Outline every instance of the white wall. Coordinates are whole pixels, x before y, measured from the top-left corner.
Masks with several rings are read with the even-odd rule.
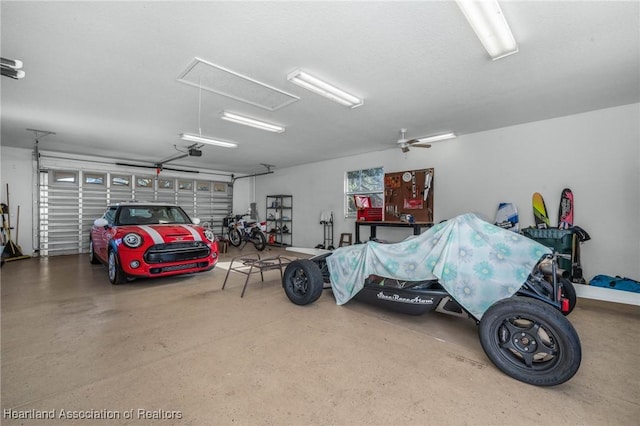
[[[24,255],[31,255],[34,251],[32,225],[34,220],[33,216],[35,213],[33,195],[38,183],[34,181],[32,154],[31,150],[11,148],[2,146],[0,150],[1,157],[0,166],[0,174],[1,192],[0,199],[2,203],[7,203],[7,184],[9,189],[9,200],[10,222],[13,241],[17,243]],[[17,215],[18,205],[20,209],[19,220]],[[16,241],[16,234],[19,239]]]
[[[246,214],[250,209],[250,203],[255,202],[255,185],[254,187],[255,178],[243,178],[235,180],[233,187],[233,214]],[[258,201],[258,207],[261,205]],[[263,219],[266,216],[262,216]]]
[[[586,230],[592,239],[582,244],[582,261],[586,280],[597,274],[622,275],[640,280],[640,104],[623,106],[462,136],[454,140],[437,143],[430,149],[412,149],[406,156],[398,148],[278,170],[274,174],[256,177],[255,199],[263,217],[266,212],[266,194],[293,194],[293,242],[295,246],[313,247],[323,242],[323,230],[319,222],[320,212],[328,209],[334,211],[335,243],[337,247],[340,232],[355,232],[354,219],[344,219],[343,210],[344,172],[351,170],[381,166],[388,172],[434,167],[434,218],[436,222],[467,212],[475,212],[492,220],[498,203],[502,201],[514,202],[519,206],[521,226],[526,227],[534,224],[530,198],[534,192],[542,193],[555,226],[560,192],[566,187],[572,188],[575,199],[575,224]],[[407,235],[407,229],[378,228],[378,238],[399,241]],[[362,226],[363,238],[368,237],[368,229]]]
[[[554,221],[561,190],[570,186],[575,196],[575,222],[589,233],[593,239],[582,245],[582,260],[586,280],[597,274],[622,275],[640,280],[640,104],[624,106],[468,135],[434,145],[432,149],[414,149],[406,155],[396,148],[363,155],[275,170],[274,174],[250,178],[237,180],[234,189],[234,212],[245,212],[251,202],[256,202],[262,219],[266,217],[266,194],[293,194],[293,241],[296,246],[313,247],[323,242],[323,230],[319,222],[320,212],[327,209],[334,212],[336,246],[341,232],[354,232],[354,219],[343,219],[344,171],[381,166],[388,172],[434,167],[435,220],[439,221],[470,211],[493,219],[498,201],[512,201],[519,206],[522,226],[534,224],[530,206],[532,192],[542,192]],[[16,206],[21,205],[18,243],[26,254],[31,254],[34,248],[31,236],[33,208],[32,192],[35,187],[30,150],[1,147],[0,175],[2,190],[0,200],[6,203],[6,183],[10,186],[12,226],[16,224]],[[406,230],[382,228],[377,231],[380,238],[397,241],[407,236]],[[363,227],[363,238],[369,234],[367,228]]]

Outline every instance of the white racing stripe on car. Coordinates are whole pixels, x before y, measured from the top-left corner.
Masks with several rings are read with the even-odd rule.
[[[187,225],[179,225],[190,232],[194,238],[195,241],[202,241],[202,238],[198,232],[193,228]]]
[[[147,225],[139,225],[139,227],[145,231],[152,239],[155,244],[161,244],[165,242],[163,238],[156,230],[151,227]]]

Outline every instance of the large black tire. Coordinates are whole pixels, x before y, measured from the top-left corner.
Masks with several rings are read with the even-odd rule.
[[[93,244],[91,239],[90,238],[89,245],[89,259],[91,264],[97,264],[101,263],[100,261],[95,255]]]
[[[251,240],[255,247],[258,251],[263,251],[267,245],[267,241],[266,237],[263,232],[262,232],[258,230],[254,230],[252,235]]]
[[[115,250],[109,250],[108,261],[108,273],[109,281],[114,285],[119,285],[124,283],[127,281],[127,277],[121,267],[119,258]]]
[[[232,245],[236,247],[240,246],[242,239],[240,232],[236,229],[231,229],[229,233],[229,240],[231,244]]]
[[[560,278],[561,292],[561,297],[566,298],[568,301],[569,306],[567,311],[562,313],[566,316],[570,314],[576,306],[577,302],[577,296],[575,288],[572,282],[565,278]]]
[[[283,277],[283,285],[286,295],[292,303],[299,305],[306,305],[315,302],[321,295],[323,288],[323,278],[321,270],[315,262],[305,259],[299,259],[291,262],[286,268]]]
[[[572,378],[579,368],[581,361],[581,345],[577,333],[569,321],[557,309],[540,301],[526,297],[515,296],[497,302],[486,311],[479,324],[480,341],[487,356],[501,371],[513,378],[529,384],[540,386],[551,386],[558,385]]]

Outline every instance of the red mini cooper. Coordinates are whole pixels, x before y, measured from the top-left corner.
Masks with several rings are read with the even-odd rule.
[[[181,207],[167,204],[129,202],[109,206],[103,217],[95,221],[91,231],[89,256],[91,263],[105,263],[108,267],[109,280],[113,284],[123,284],[128,278],[143,277],[158,277],[208,271],[214,268],[218,260],[218,247],[213,232],[198,225],[199,219],[191,220]]]

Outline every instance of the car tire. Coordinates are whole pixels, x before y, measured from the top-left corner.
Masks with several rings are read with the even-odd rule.
[[[569,321],[554,307],[536,299],[516,296],[496,302],[486,311],[479,324],[479,332],[481,344],[486,355],[504,373],[517,380],[537,386],[554,386],[565,382],[574,376],[581,364],[581,345],[577,333]]]
[[[109,250],[108,261],[108,271],[109,281],[114,285],[119,285],[124,283],[128,280],[126,276],[120,265],[120,261],[117,254],[115,250]]]
[[[565,278],[560,279],[561,291],[561,297],[566,298],[568,301],[569,306],[567,311],[562,313],[566,316],[570,314],[576,306],[577,302],[577,296],[575,288],[572,282]]]
[[[236,229],[232,229],[229,233],[229,240],[231,244],[235,247],[241,246],[240,245],[242,240],[240,232]]]
[[[89,259],[91,264],[99,264],[100,262],[100,260],[96,257],[92,240],[90,238],[89,245]]]
[[[265,234],[258,230],[255,230],[251,239],[257,251],[262,251],[266,248],[267,244],[267,240]]]
[[[306,305],[315,302],[321,295],[323,288],[323,279],[321,271],[317,264],[311,260],[303,259],[299,259],[291,262],[286,268],[283,277],[283,285],[286,295],[292,303],[299,305]]]

